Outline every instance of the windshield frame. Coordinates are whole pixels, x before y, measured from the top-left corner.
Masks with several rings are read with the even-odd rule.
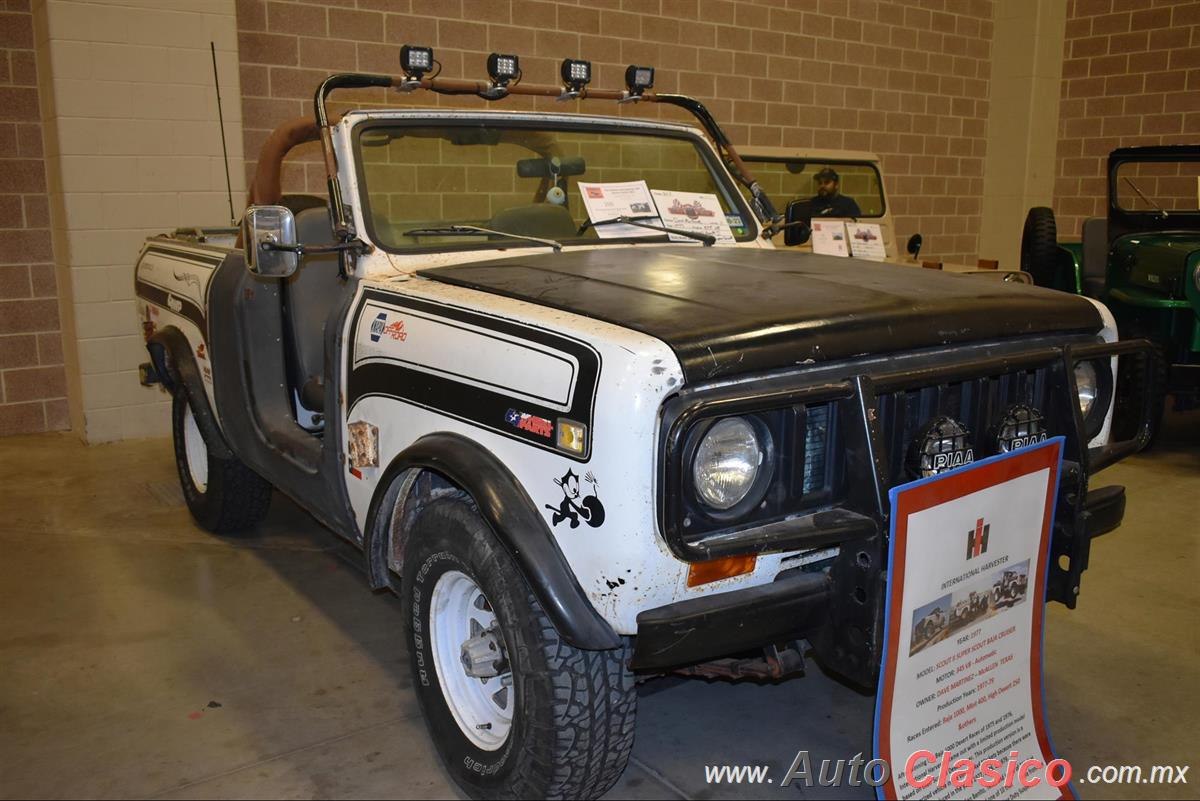
[[[652,120],[637,120],[632,125],[616,120],[588,116],[577,121],[555,115],[550,119],[534,114],[511,116],[490,112],[474,116],[457,113],[452,116],[436,113],[367,118],[353,125],[350,131],[362,224],[370,242],[384,252],[397,256],[533,248],[548,249],[548,245],[514,239],[501,239],[461,244],[441,243],[432,247],[393,248],[382,242],[376,234],[365,173],[361,142],[363,134],[374,128],[484,127],[489,126],[543,130],[554,132],[593,131],[683,140],[693,144],[732,207],[741,215],[747,234],[736,238],[734,247],[755,241],[761,233],[760,222],[708,141],[691,129],[657,127]],[[563,248],[616,245],[684,244],[672,242],[666,234],[649,236],[610,238],[573,238],[559,241]]]
[[[1161,217],[1163,212],[1155,208],[1131,209],[1120,204],[1120,179],[1124,177],[1136,178],[1139,176],[1120,176],[1120,170],[1127,165],[1151,163],[1161,164],[1165,163],[1200,164],[1200,152],[1193,150],[1187,153],[1143,154],[1114,158],[1109,169],[1108,184],[1110,209],[1120,214],[1135,218],[1144,216],[1153,217]],[[1169,217],[1184,216],[1192,220],[1200,218],[1200,202],[1195,209],[1180,209],[1164,208]],[[1157,202],[1158,198],[1148,194],[1151,200]]]
[[[1183,231],[1191,232],[1200,229],[1200,210],[1188,211],[1169,211],[1166,217],[1154,209],[1128,211],[1117,203],[1117,172],[1122,165],[1131,162],[1200,162],[1200,149],[1195,146],[1149,146],[1144,147],[1116,149],[1110,153],[1106,169],[1107,181],[1107,198],[1108,240],[1111,245],[1124,235],[1154,232]]]
[[[803,157],[799,156],[793,157],[764,156],[742,153],[740,158],[750,166],[757,164],[785,164],[801,161],[808,163],[833,166],[844,165],[859,167],[868,167],[874,172],[879,190],[879,196],[882,204],[880,213],[876,215],[865,215],[855,218],[865,220],[880,220],[888,216],[888,205],[887,194],[881,173],[877,163],[872,161],[855,159],[830,159]],[[784,202],[783,198],[771,197],[772,201],[783,203],[785,208],[790,201]],[[761,173],[755,172],[756,178],[761,180]]]

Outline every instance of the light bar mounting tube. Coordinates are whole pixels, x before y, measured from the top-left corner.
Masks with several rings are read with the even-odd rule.
[[[770,199],[750,173],[735,148],[713,116],[701,102],[689,96],[676,94],[657,93],[654,99],[659,102],[677,106],[683,108],[691,113],[698,119],[717,145],[719,151],[725,155],[732,173],[751,193],[753,204],[764,222],[770,224],[778,221],[779,216]]]
[[[327,175],[327,186],[330,197],[332,221],[335,235],[340,242],[346,242],[350,237],[350,228],[342,195],[338,173],[338,167],[332,137],[332,132],[325,105],[328,96],[336,89],[381,87],[386,88],[393,86],[394,80],[391,76],[371,74],[341,73],[329,76],[320,84],[314,99],[315,114],[321,140],[325,167]]]

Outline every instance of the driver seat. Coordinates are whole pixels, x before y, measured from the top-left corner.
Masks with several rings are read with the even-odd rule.
[[[568,209],[564,206],[551,203],[536,203],[502,210],[494,216],[487,227],[507,233],[558,240],[576,238],[576,225]]]
[[[289,373],[303,406],[311,412],[323,413],[325,408],[325,325],[345,285],[338,273],[337,254],[303,255],[296,273],[281,282],[286,335],[289,341]],[[332,244],[334,240],[327,206],[305,208],[295,215],[297,241],[304,245]]]

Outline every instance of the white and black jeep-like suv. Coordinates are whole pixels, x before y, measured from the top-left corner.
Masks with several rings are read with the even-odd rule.
[[[623,91],[346,73],[328,78],[317,91],[315,118],[282,125],[264,145],[242,227],[151,237],[136,263],[137,306],[151,356],[142,377],[172,392],[176,459],[187,504],[199,524],[220,534],[252,529],[277,488],[361,551],[370,585],[400,594],[414,683],[435,742],[451,774],[472,796],[596,797],[618,780],[633,744],[636,677],[678,670],[709,676],[779,677],[801,665],[801,641],[830,669],[867,688],[878,676],[887,570],[888,488],[1053,435],[1066,437],[1048,597],[1074,607],[1092,538],[1120,525],[1124,488],[1090,486],[1091,476],[1138,446],[1108,438],[1115,360],[1140,357],[1141,343],[1116,343],[1100,306],[1084,298],[1028,286],[781,250],[770,243],[782,224],[718,125],[698,102],[633,82]],[[524,94],[672,105],[694,113],[700,127],[625,117],[457,109],[353,110],[330,122],[325,100],[333,90],[366,86],[497,98]],[[732,239],[665,226],[657,214],[589,220],[578,183],[629,183],[699,194],[720,205]],[[281,195],[280,166],[290,148],[318,138],[323,144],[329,196]]]

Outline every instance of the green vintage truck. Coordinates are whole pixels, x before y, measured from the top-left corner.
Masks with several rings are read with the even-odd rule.
[[[1177,411],[1200,406],[1200,145],[1121,148],[1109,153],[1107,175],[1107,216],[1084,221],[1081,241],[1057,241],[1053,210],[1042,207],[1032,208],[1027,216],[1021,247],[1022,268],[1030,273],[1037,284],[1092,297],[1105,302],[1116,318],[1121,339],[1144,337],[1155,343],[1162,361],[1150,387],[1136,381],[1118,382],[1120,397],[1113,426],[1132,425],[1135,414],[1122,415],[1122,407],[1134,408],[1129,399],[1143,392],[1173,396]],[[1164,403],[1157,403],[1159,417]]]

